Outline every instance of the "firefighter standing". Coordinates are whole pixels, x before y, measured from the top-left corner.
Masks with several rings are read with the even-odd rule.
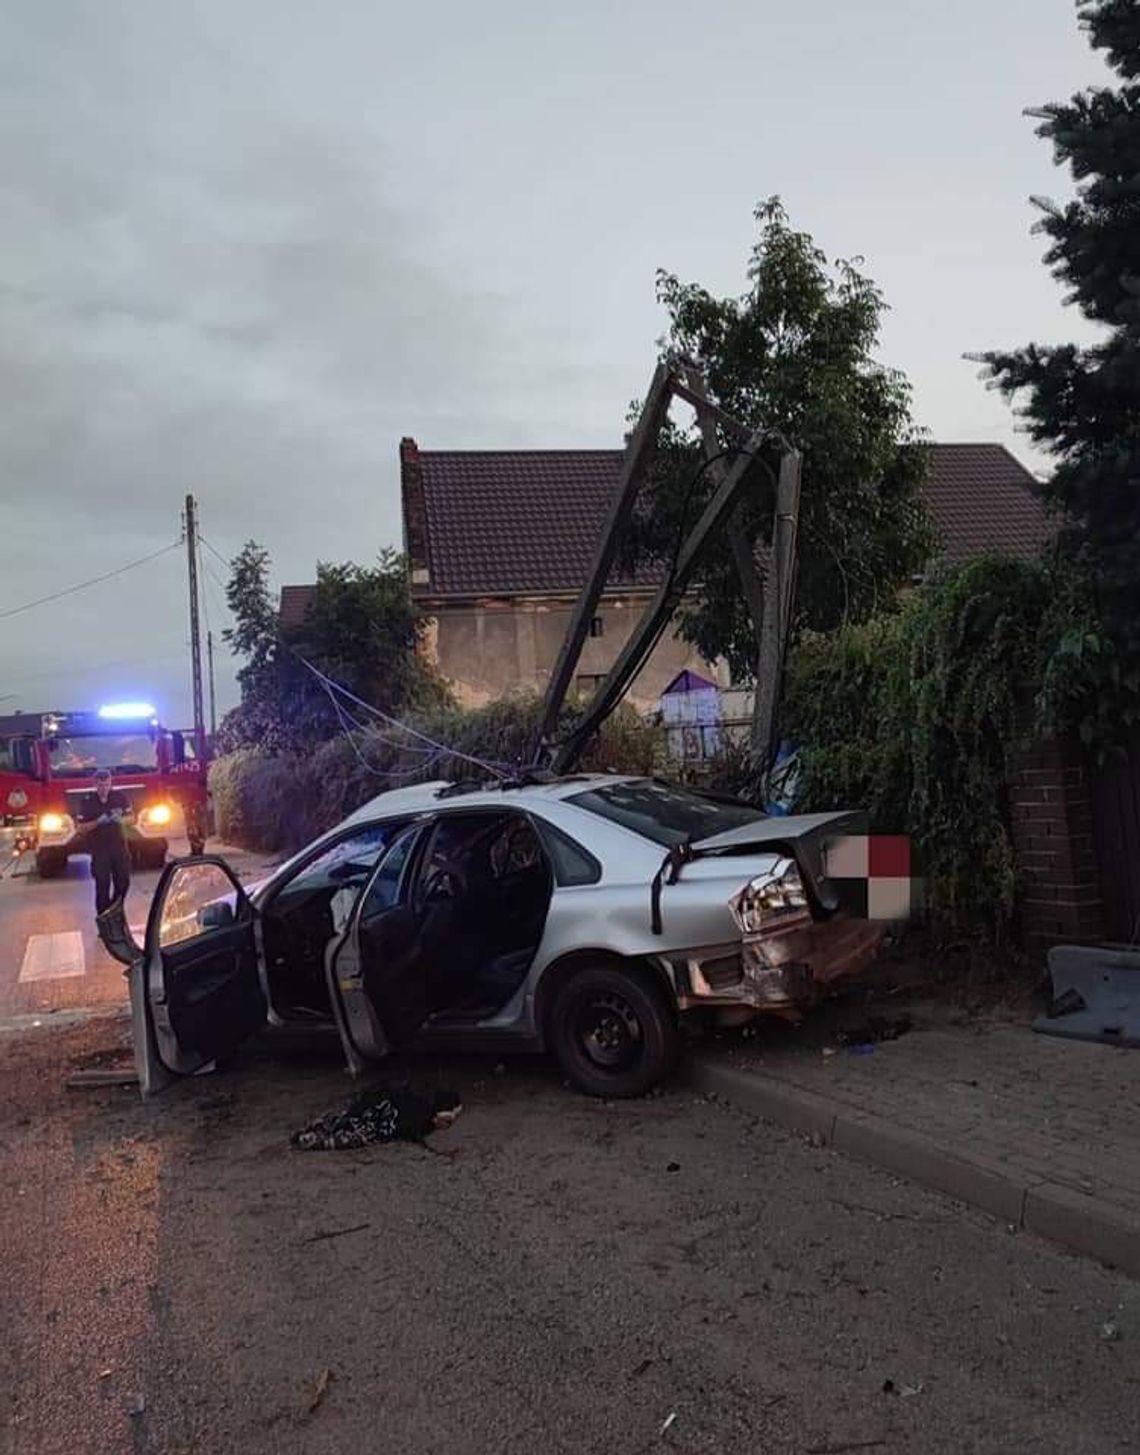
[[[130,858],[125,830],[133,815],[130,803],[125,794],[113,787],[111,772],[101,768],[95,775],[95,790],[85,795],[78,816],[89,849],[96,894],[96,915],[101,915],[114,903],[125,898],[130,885]]]

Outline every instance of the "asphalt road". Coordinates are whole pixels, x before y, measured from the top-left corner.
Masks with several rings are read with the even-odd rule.
[[[108,956],[98,942],[94,922],[94,890],[87,857],[70,860],[66,873],[58,879],[41,880],[33,871],[29,856],[15,868],[7,862],[0,877],[0,1027],[30,1024],[47,1016],[87,1009],[105,1009],[125,1003],[126,990],[121,967]],[[143,926],[160,871],[136,871],[128,898],[128,913],[132,925]],[[247,878],[268,862],[267,858],[222,848],[227,859]],[[172,855],[188,853],[185,842],[172,843]]]
[[[113,1056],[125,1040],[122,1022],[103,1018],[78,1027],[0,1034],[0,1140],[7,1169],[0,1191],[0,1452],[4,1455],[184,1455],[242,1450],[243,1455],[591,1452],[887,1452],[1099,1455],[1140,1445],[1140,1286],[679,1088],[642,1103],[600,1104],[568,1092],[542,1063],[408,1063],[400,1073],[461,1090],[465,1113],[432,1144],[316,1154],[291,1151],[287,1133],[346,1094],[336,1054],[304,1047],[256,1048],[236,1070],[185,1083],[147,1107],[130,1091],[65,1092],[66,1067]]]

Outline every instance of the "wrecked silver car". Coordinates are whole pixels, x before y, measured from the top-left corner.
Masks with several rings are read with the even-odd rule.
[[[397,1047],[551,1051],[572,1083],[593,1096],[639,1096],[669,1072],[684,1024],[738,1025],[762,1013],[795,1018],[826,989],[863,969],[876,953],[883,927],[847,913],[826,865],[828,838],[861,830],[857,814],[770,818],[752,806],[641,778],[582,775],[543,782],[428,784],[382,794],[247,891],[221,857],[197,857],[171,863],[155,891],[142,948],[134,944],[120,905],[104,916],[99,929],[109,950],[128,965],[136,1059],[144,1095],[227,1056],[260,1027],[297,1023],[335,1025],[352,1073]]]

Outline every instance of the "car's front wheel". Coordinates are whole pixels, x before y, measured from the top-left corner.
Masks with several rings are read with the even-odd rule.
[[[670,1073],[676,1060],[679,1040],[675,1015],[648,971],[630,967],[600,965],[579,970],[569,976],[557,992],[549,1022],[549,1043],[567,1077],[586,1094],[601,1097],[625,1098],[641,1096]]]

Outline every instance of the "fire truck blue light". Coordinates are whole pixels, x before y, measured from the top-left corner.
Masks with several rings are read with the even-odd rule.
[[[98,709],[98,716],[103,720],[155,719],[156,715],[156,708],[148,703],[135,702],[129,702],[103,706]]]

